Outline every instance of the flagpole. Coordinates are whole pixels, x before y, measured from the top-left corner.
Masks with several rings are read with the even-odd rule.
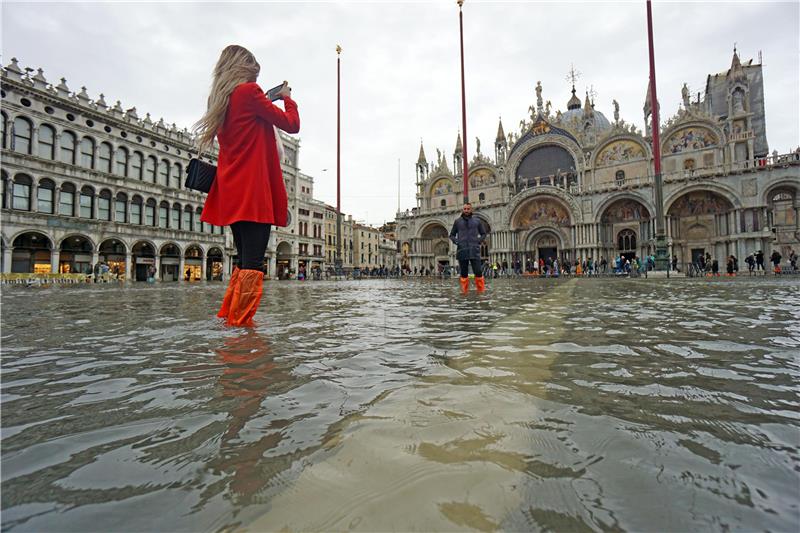
[[[462,127],[464,135],[463,138],[463,193],[463,203],[469,202],[468,179],[467,131],[466,116],[465,85],[464,52],[463,23],[463,15],[462,8],[464,0],[457,0],[459,8],[460,47],[461,71],[461,87],[462,109]]]
[[[669,260],[667,253],[663,199],[663,183],[661,169],[659,110],[657,95],[656,84],[651,0],[646,0],[648,35],[650,79],[649,91],[652,111],[652,144],[655,174],[654,179],[656,218],[656,233],[655,237],[656,253],[656,269],[661,270],[665,268],[669,275]]]
[[[335,268],[336,277],[342,276],[342,257],[341,253],[342,247],[342,226],[341,199],[341,187],[340,178],[341,174],[340,161],[341,160],[340,153],[340,56],[342,49],[340,45],[336,45],[337,61],[337,139],[336,143],[337,149],[337,164],[337,204],[336,208],[337,214],[337,230]]]

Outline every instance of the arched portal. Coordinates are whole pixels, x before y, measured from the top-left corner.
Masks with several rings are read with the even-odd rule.
[[[421,234],[421,238],[418,243],[419,249],[423,256],[421,266],[423,270],[428,269],[433,273],[440,272],[446,267],[450,265],[450,249],[449,232],[440,222],[432,222],[423,228]]]
[[[150,243],[146,241],[137,241],[132,248],[132,259],[134,266],[134,281],[147,281],[149,277],[154,277],[156,268],[155,265],[155,247]]]
[[[109,266],[109,270],[111,274],[124,279],[126,272],[126,256],[127,250],[125,244],[121,241],[117,239],[108,239],[99,245],[99,260],[104,262]]]
[[[162,246],[160,252],[160,276],[162,281],[178,281],[180,277],[180,264],[181,252],[177,245],[173,243],[167,243]]]
[[[216,247],[214,247],[208,250],[206,265],[206,279],[210,281],[213,280],[221,281],[223,278],[223,253],[221,249]]]
[[[199,245],[191,245],[186,248],[184,255],[184,272],[182,273],[184,281],[198,281],[202,280],[202,268],[203,252]]]
[[[649,253],[648,244],[652,240],[651,229],[651,214],[646,206],[641,202],[633,198],[621,198],[609,204],[600,214],[599,232],[602,249],[601,255],[609,258],[623,256],[629,260],[636,256],[643,257]]]
[[[725,242],[728,235],[736,232],[734,221],[727,215],[733,208],[732,202],[717,192],[702,189],[688,192],[676,198],[667,210],[669,229],[673,244],[673,252],[681,263],[697,262],[698,257],[703,256],[712,259],[716,259],[723,265],[727,252]]]
[[[86,237],[82,235],[72,235],[62,239],[59,249],[59,266],[58,271],[61,273],[78,273],[91,274],[93,270],[92,259],[93,246],[90,240]]]
[[[52,244],[49,238],[43,234],[38,232],[26,232],[16,237],[12,243],[12,259],[11,272],[16,273],[51,273],[51,254]]]
[[[522,250],[517,250],[525,260],[524,268],[531,273],[539,264],[539,258],[546,262],[549,258],[553,260],[557,259],[562,262],[571,261],[572,251],[570,229],[572,218],[571,210],[558,198],[547,195],[535,195],[521,203],[514,211],[511,216],[511,227],[518,235],[518,242],[525,243]],[[549,238],[537,241],[549,234]]]
[[[291,246],[288,242],[284,241],[279,243],[276,249],[276,273],[277,279],[289,279],[291,274],[292,264],[292,259]]]

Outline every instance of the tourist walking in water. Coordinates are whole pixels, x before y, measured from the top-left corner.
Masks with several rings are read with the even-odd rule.
[[[454,223],[449,236],[452,242],[457,245],[457,255],[460,271],[460,281],[462,292],[466,293],[469,288],[469,270],[470,264],[474,273],[477,292],[483,292],[485,288],[485,281],[481,267],[480,246],[486,237],[486,233],[479,219],[473,216],[471,203],[467,202],[463,206],[461,215]]]
[[[196,125],[200,151],[211,149],[215,136],[219,143],[218,170],[202,211],[201,221],[218,226],[231,226],[240,264],[232,273],[218,316],[226,318],[226,324],[233,326],[253,326],[253,318],[260,302],[263,289],[263,261],[272,225],[287,226],[287,197],[282,174],[279,153],[283,151],[278,129],[291,133],[299,132],[299,117],[296,103],[291,99],[291,89],[285,84],[278,94],[284,101],[285,111],[273,104],[256,82],[261,68],[253,54],[242,46],[230,45],[223,50],[214,70],[212,86],[206,113]]]
[[[773,264],[773,270],[775,274],[781,274],[780,262],[782,259],[782,255],[778,251],[774,250],[771,255],[770,260]]]

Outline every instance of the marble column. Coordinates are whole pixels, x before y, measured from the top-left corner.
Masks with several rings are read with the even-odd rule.
[[[133,256],[130,252],[126,253],[125,266],[125,272],[124,279],[129,280],[134,280],[135,272],[135,265],[133,262]]]
[[[12,265],[12,251],[13,251],[11,247],[8,247],[3,250],[3,273],[10,273]]]
[[[51,273],[59,273],[60,254],[60,250],[51,250]]]

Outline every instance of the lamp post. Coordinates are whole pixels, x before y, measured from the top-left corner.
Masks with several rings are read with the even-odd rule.
[[[656,269],[661,270],[665,268],[669,274],[665,225],[663,203],[663,186],[661,170],[659,110],[656,87],[656,75],[655,71],[651,0],[646,1],[648,33],[650,82],[649,89],[652,108],[652,136],[655,173],[654,180],[656,216]]]
[[[467,134],[466,113],[465,90],[464,55],[463,22],[463,15],[462,8],[464,0],[456,0],[459,7],[460,46],[461,72],[461,87],[462,109],[462,128],[464,133],[463,142],[463,174],[462,178],[463,182],[463,202],[466,203],[469,201],[468,192],[468,167],[467,142],[468,138]]]
[[[337,203],[336,207],[337,215],[337,235],[336,242],[335,273],[337,277],[342,276],[342,257],[341,253],[342,247],[342,218],[340,198],[341,198],[340,191],[340,126],[340,55],[342,50],[341,46],[337,44],[336,48],[337,58],[337,149]]]

